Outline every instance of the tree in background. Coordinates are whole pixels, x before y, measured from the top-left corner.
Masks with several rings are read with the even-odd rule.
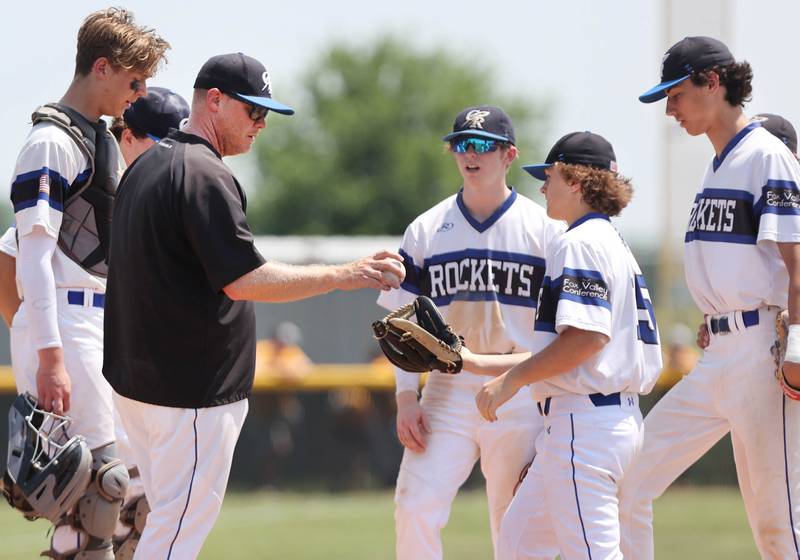
[[[455,191],[461,180],[440,138],[451,129],[454,116],[468,105],[483,103],[502,106],[514,120],[523,161],[533,161],[542,149],[532,138],[542,134],[544,109],[534,101],[502,96],[496,89],[493,71],[468,57],[460,57],[443,51],[420,53],[412,50],[396,38],[383,38],[369,48],[337,44],[312,63],[301,79],[301,94],[279,96],[302,100],[293,118],[268,118],[267,140],[257,143],[258,188],[249,196],[248,219],[256,234],[330,234],[401,234],[408,223],[418,214]],[[508,179],[516,186],[523,182],[522,192],[531,194],[538,186],[523,178],[516,164]]]

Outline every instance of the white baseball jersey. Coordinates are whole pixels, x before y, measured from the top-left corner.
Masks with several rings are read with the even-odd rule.
[[[575,222],[548,250],[547,269],[543,282],[532,347],[534,354],[546,347],[568,326],[604,334],[611,340],[602,350],[572,371],[532,384],[531,390],[535,400],[568,393],[606,395],[617,392],[646,393],[650,391],[662,367],[661,351],[655,318],[644,277],[629,248],[605,214],[590,213]]]
[[[769,305],[786,308],[788,295],[788,274],[775,242],[800,242],[800,168],[795,157],[782,142],[764,129],[756,122],[748,125],[736,135],[719,157],[714,157],[708,167],[692,208],[685,239],[685,271],[688,287],[698,307],[706,314],[716,314],[739,310],[750,310]]]
[[[63,216],[63,202],[71,186],[83,180],[89,172],[88,161],[73,140],[64,131],[54,124],[44,122],[33,126],[18,157],[12,179],[12,190],[15,202],[14,209],[17,229],[20,236],[29,234],[35,226],[42,226],[51,237],[58,238]],[[60,249],[56,248],[52,262],[56,288],[85,288],[101,292],[105,292],[105,279],[90,274],[64,254]],[[19,291],[24,297],[24,286],[18,286]],[[119,168],[119,177],[124,172],[124,168]]]
[[[445,318],[466,341],[471,350],[481,353],[525,352],[530,349],[538,292],[545,270],[545,247],[564,230],[565,224],[548,219],[540,206],[512,190],[504,203],[488,218],[480,223],[468,213],[460,193],[453,195],[420,216],[407,228],[401,250],[405,261],[406,277],[401,289],[383,292],[377,302],[391,310],[421,295],[430,296],[440,307]],[[521,392],[500,408],[497,423],[489,423],[479,415],[474,398],[489,378],[464,371],[458,375],[431,374],[419,401],[431,428],[425,452],[418,453],[406,448],[400,468],[395,496],[396,555],[399,560],[441,560],[443,554],[440,533],[448,517],[453,499],[479,458],[485,478],[491,534],[494,542],[521,470],[531,459],[543,421],[527,395]],[[397,391],[418,390],[419,375],[397,371]]]
[[[774,322],[778,307],[785,307],[788,300],[788,276],[776,242],[800,242],[800,166],[784,144],[754,122],[736,134],[717,158],[710,163],[693,206],[685,241],[685,267],[688,286],[699,308],[706,314],[724,314],[732,328],[710,333],[710,342],[697,366],[681,380],[655,405],[645,420],[645,437],[636,461],[620,485],[620,521],[622,528],[622,551],[626,557],[654,559],[652,503],[680,474],[730,431],[739,484],[756,544],[762,558],[800,558],[800,496],[795,481],[800,479],[800,465],[797,450],[800,404],[785,397],[774,377],[775,365],[770,350],[775,340]],[[750,320],[739,323],[733,311],[755,311]]]
[[[400,251],[404,259],[406,277],[400,289],[381,293],[377,302],[385,308],[394,309],[413,300],[418,295],[428,296],[440,307],[445,318],[474,353],[501,354],[529,351],[533,332],[534,312],[545,268],[545,247],[564,230],[564,224],[547,218],[544,209],[531,200],[513,192],[495,213],[483,222],[477,222],[466,209],[460,192],[446,199],[418,217],[406,230]],[[416,390],[419,380],[418,375],[398,373],[398,390],[405,388]]]

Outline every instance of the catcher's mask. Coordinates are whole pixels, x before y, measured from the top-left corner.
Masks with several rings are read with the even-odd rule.
[[[9,440],[7,466],[4,474],[2,491],[11,506],[21,511],[29,521],[43,516],[55,524],[63,514],[70,510],[85,492],[91,480],[91,452],[82,436],[68,437],[66,429],[71,421],[68,417],[45,411],[38,407],[35,397],[25,392],[14,400],[9,411]]]

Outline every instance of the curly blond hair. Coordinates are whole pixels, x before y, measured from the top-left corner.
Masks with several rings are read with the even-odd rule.
[[[166,60],[165,51],[170,48],[169,43],[155,33],[153,29],[135,25],[133,13],[122,8],[109,8],[94,12],[85,19],[78,32],[75,74],[83,76],[88,74],[96,60],[102,57],[107,58],[113,68],[137,71],[149,77],[156,73],[160,64]]]
[[[584,165],[559,163],[554,164],[567,184],[580,184],[583,201],[596,211],[611,216],[618,216],[632,199],[634,189],[629,178],[620,175],[616,172]]]

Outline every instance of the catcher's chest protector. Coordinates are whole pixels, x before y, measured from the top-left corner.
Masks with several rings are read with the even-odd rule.
[[[119,179],[120,153],[115,139],[103,124],[93,125],[71,108],[53,103],[38,108],[32,115],[33,125],[45,121],[56,125],[70,135],[87,158],[89,169],[64,194],[63,218],[58,241],[59,248],[71,259],[92,275],[106,278],[108,269],[107,261],[113,205]]]

